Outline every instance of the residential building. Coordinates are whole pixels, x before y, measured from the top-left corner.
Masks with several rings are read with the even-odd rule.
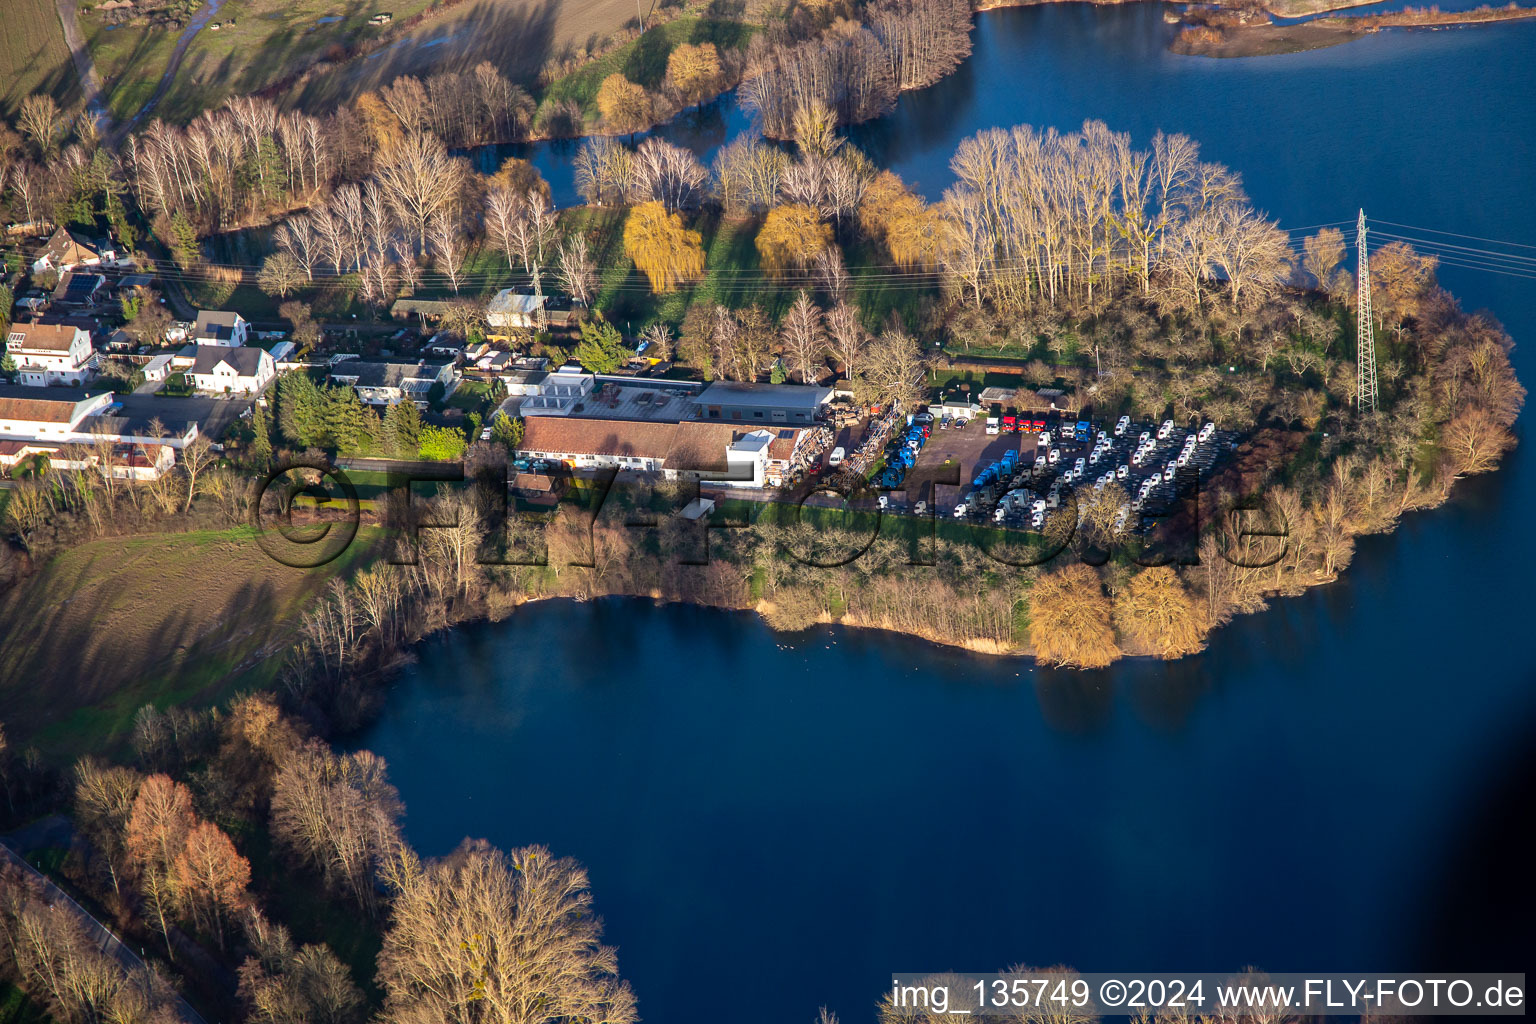
[[[81,266],[99,266],[106,260],[114,260],[116,253],[109,248],[105,254],[100,243],[92,241],[85,236],[61,227],[50,238],[42,254],[32,265],[32,274],[40,274],[51,269],[62,273]]]
[[[149,382],[158,382],[167,379],[169,375],[173,356],[168,353],[163,353],[153,357],[144,368],[145,380]]]
[[[113,446],[111,457],[111,474],[114,478],[138,481],[158,480],[175,465],[175,450],[172,445],[134,442],[121,442]]]
[[[787,423],[810,424],[821,419],[833,395],[830,388],[811,385],[767,384],[727,381],[717,381],[707,386],[693,401],[697,419],[749,423]]]
[[[523,401],[519,413],[525,417],[563,416],[670,422],[695,419],[693,403],[702,387],[699,383],[658,379],[588,374],[576,366],[568,365],[538,381],[536,391]],[[509,382],[509,393],[514,393]]]
[[[245,346],[232,348],[216,345],[199,344],[188,374],[196,389],[218,393],[258,393],[275,377],[275,364],[267,350]]]
[[[92,376],[94,359],[89,333],[78,325],[62,323],[18,323],[12,325],[7,337],[7,353],[17,362],[19,383],[31,386],[45,386],[53,384],[82,384]]]
[[[538,311],[545,303],[546,297],[517,292],[509,288],[500,291],[489,301],[486,311],[486,321],[491,328],[504,330],[532,328],[538,326]]]
[[[55,303],[77,306],[92,306],[101,294],[106,282],[103,275],[76,271],[65,271],[53,293],[53,299]]]
[[[432,386],[442,384],[446,392],[454,382],[454,364],[450,362],[382,362],[348,359],[333,364],[330,375],[332,382],[353,387],[361,401],[369,405],[391,406],[408,399],[423,407],[427,406]]]
[[[90,396],[74,390],[49,389],[41,391],[27,387],[0,386],[0,440],[52,441],[66,443],[85,439],[89,432],[86,420],[105,411],[111,403],[111,392]]]
[[[452,310],[452,304],[446,301],[409,298],[394,301],[390,310],[391,317],[397,320],[405,321],[414,316],[424,323],[440,320]]]
[[[230,311],[212,311],[200,310],[192,330],[190,340],[196,345],[213,345],[231,348],[246,346],[249,338],[250,325],[239,313]]]
[[[569,328],[580,315],[580,309],[573,304],[548,295],[540,296],[507,288],[497,293],[487,305],[486,320],[491,329],[488,333],[492,339],[504,340],[509,336],[506,332],[516,329],[539,328],[540,311],[542,307],[545,326],[552,328]]]
[[[546,374],[537,386],[537,393],[529,396],[521,406],[522,416],[567,416],[581,410],[586,398],[593,393],[596,386],[596,376],[565,367],[555,372]]]
[[[523,438],[517,452],[530,458],[563,462],[572,468],[583,469],[614,467],[643,472],[661,472],[676,436],[676,424],[622,421],[555,416],[525,418]]]
[[[569,479],[564,476],[525,472],[517,472],[511,483],[511,491],[513,495],[532,505],[550,507],[556,506],[567,489]]]

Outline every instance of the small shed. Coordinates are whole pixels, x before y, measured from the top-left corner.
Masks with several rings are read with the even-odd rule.
[[[678,514],[683,518],[690,521],[696,521],[707,516],[715,507],[715,499],[699,497],[689,502]]]
[[[151,359],[144,369],[145,380],[149,382],[156,382],[166,380],[169,376],[174,354],[163,353]]]

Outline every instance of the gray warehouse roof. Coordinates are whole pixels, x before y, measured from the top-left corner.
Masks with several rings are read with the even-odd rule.
[[[764,384],[744,382],[717,381],[708,385],[693,401],[698,406],[767,406],[814,411],[829,401],[832,394],[831,388],[809,385],[779,384]]]

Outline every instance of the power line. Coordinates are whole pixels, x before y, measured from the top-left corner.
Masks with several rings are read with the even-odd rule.
[[[1536,250],[1536,245],[1496,240],[1430,228],[1403,224],[1379,219],[1378,223],[1406,229],[1444,235],[1493,244]]]

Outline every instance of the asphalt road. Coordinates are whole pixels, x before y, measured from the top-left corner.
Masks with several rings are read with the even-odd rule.
[[[53,906],[75,917],[99,950],[113,958],[128,972],[145,969],[145,963],[109,929],[84,909],[49,878],[33,867],[18,853],[5,844],[0,842],[0,859],[9,861],[40,882]],[[172,1006],[178,1017],[186,1024],[206,1024],[205,1020],[183,999],[178,996]]]

